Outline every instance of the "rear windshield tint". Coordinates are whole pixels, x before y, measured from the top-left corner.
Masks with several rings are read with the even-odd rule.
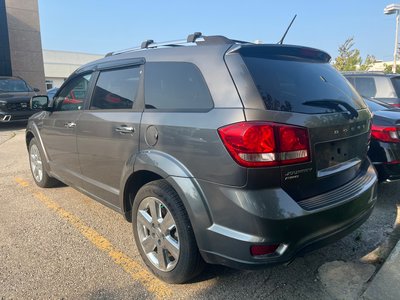
[[[328,63],[302,59],[289,59],[284,56],[263,57],[247,55],[242,55],[245,63],[264,102],[266,109],[271,110],[284,111],[313,114],[324,113],[329,113],[343,110],[343,106],[337,107],[332,103],[344,103],[345,106],[350,106],[356,109],[366,108],[360,96],[354,90],[346,79],[342,76]]]
[[[391,108],[393,107],[383,102],[379,102],[367,99],[364,99],[364,100],[368,107],[372,112],[384,110]]]

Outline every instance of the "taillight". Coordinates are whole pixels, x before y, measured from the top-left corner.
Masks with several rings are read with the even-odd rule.
[[[279,246],[278,244],[275,244],[271,245],[252,245],[250,248],[250,252],[252,256],[259,256],[271,254],[275,253]]]
[[[400,128],[392,126],[380,126],[372,124],[371,131],[371,133],[372,137],[380,141],[387,142],[400,142],[400,136],[399,134]]]
[[[309,140],[307,129],[299,127],[274,123],[264,122],[241,122],[222,127],[217,130],[226,148],[236,162],[241,165],[247,167],[255,167],[276,166],[286,164],[291,164],[310,161]]]
[[[390,103],[390,105],[395,107],[400,108],[400,104],[398,103]]]

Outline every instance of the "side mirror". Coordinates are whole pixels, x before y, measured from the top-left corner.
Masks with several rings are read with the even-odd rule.
[[[32,89],[35,91],[33,92],[39,92],[41,90],[37,88]]]
[[[48,107],[49,101],[48,96],[44,95],[40,95],[42,96],[33,96],[30,101],[30,108],[33,110],[46,110]]]

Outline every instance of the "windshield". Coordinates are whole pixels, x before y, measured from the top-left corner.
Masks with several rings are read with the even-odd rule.
[[[345,103],[355,109],[365,108],[365,105],[360,97],[346,79],[337,72],[329,63],[313,61],[312,60],[290,59],[284,56],[269,58],[270,57],[242,56],[251,74],[257,88],[268,110],[272,110],[285,111],[314,114],[321,113],[329,113],[337,111],[332,105],[310,105],[311,102],[319,102],[324,101]]]
[[[6,79],[0,79],[0,92],[30,92],[32,91],[30,87],[22,80],[18,79],[14,79],[8,78]]]

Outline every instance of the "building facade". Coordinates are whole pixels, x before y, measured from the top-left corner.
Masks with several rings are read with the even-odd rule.
[[[84,53],[63,51],[47,50],[43,50],[44,70],[45,75],[46,89],[50,89],[56,87],[60,87],[69,75],[82,65],[87,63],[104,57],[104,55],[90,54]]]
[[[45,84],[43,59],[40,30],[38,4],[38,0],[0,0],[0,76],[18,76],[24,79],[34,88],[38,88],[42,91],[46,90]]]

